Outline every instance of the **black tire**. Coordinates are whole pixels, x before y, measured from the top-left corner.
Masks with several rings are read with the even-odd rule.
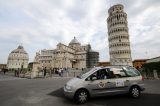
[[[132,98],[136,98],[135,99],[140,97],[141,93],[139,87],[135,86],[131,87],[131,88],[129,92],[129,93]]]
[[[74,99],[77,104],[83,104],[88,101],[89,95],[87,91],[88,90],[82,89],[78,90],[75,94]]]

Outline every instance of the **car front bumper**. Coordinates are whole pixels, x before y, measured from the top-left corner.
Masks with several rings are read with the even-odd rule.
[[[74,92],[70,90],[67,90],[65,86],[63,89],[63,91],[64,95],[68,98],[73,99],[74,96]]]

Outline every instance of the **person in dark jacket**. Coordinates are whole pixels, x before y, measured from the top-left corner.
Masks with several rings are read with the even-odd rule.
[[[44,69],[44,77],[46,77],[46,66]]]

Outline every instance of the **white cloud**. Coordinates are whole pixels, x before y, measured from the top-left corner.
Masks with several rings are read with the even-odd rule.
[[[55,48],[58,42],[68,44],[75,35],[81,43],[84,44],[91,43],[93,49],[100,52],[100,61],[109,61],[108,47],[107,26],[106,20],[108,16],[108,8],[112,5],[119,2],[124,4],[124,9],[128,15],[129,31],[132,48],[132,55],[133,59],[138,58],[146,58],[151,57],[158,56],[160,51],[156,46],[160,43],[157,39],[159,38],[159,33],[160,21],[159,23],[160,15],[156,13],[158,13],[159,7],[160,2],[154,0],[151,2],[147,0],[126,0],[128,1],[121,0],[119,1],[115,0],[111,1],[105,0],[26,0],[7,0],[3,1],[0,1],[0,13],[2,18],[0,20],[1,24],[3,22],[0,26],[0,48],[2,48],[2,42],[6,49],[3,49],[4,52],[2,53],[3,57],[0,57],[0,62],[6,62],[8,54],[4,54],[9,52],[13,49],[13,44],[18,46],[18,44],[23,43],[23,44],[30,55],[30,58],[33,59],[36,50],[40,50],[45,48],[50,49]],[[145,56],[144,54],[146,50],[150,50],[148,52],[149,56]],[[153,41],[155,43],[147,43]],[[154,53],[150,52],[154,50]],[[150,49],[145,49],[149,47]]]

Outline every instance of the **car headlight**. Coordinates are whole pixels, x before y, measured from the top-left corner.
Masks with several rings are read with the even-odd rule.
[[[71,90],[71,86],[67,85],[66,84],[66,89],[69,90]]]

